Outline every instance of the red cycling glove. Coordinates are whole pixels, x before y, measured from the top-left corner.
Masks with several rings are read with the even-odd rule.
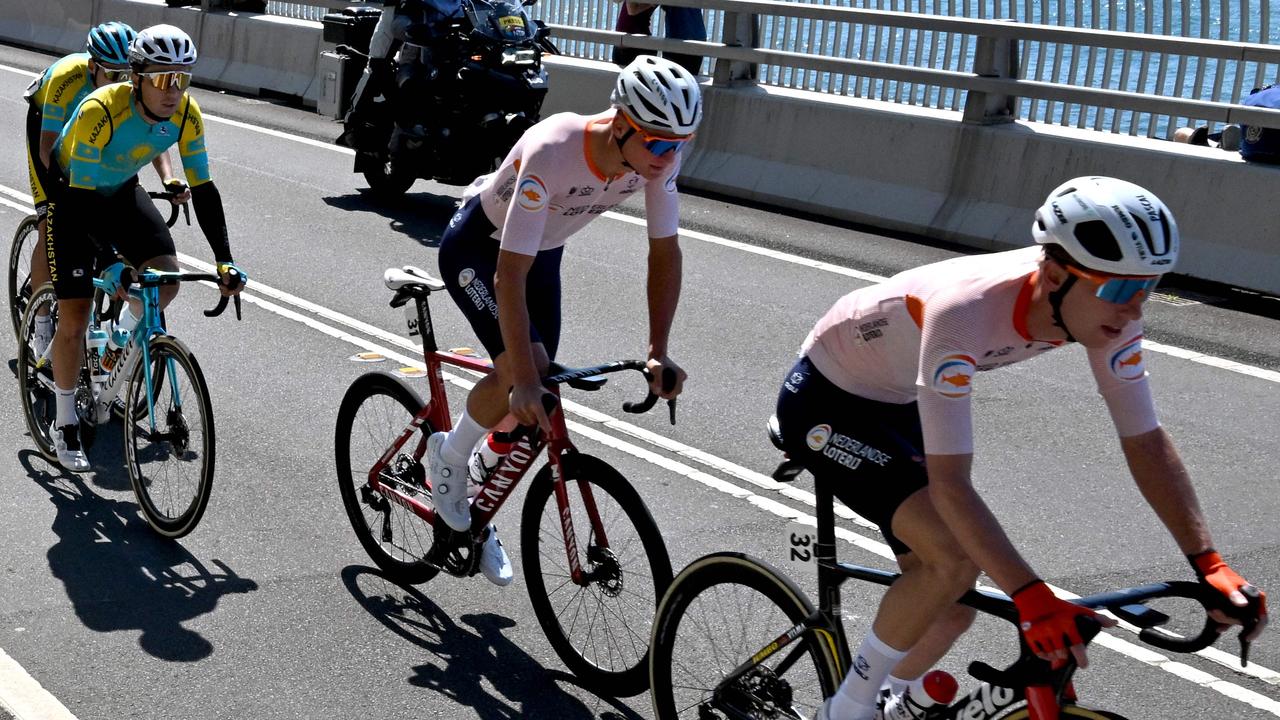
[[[1211,549],[1195,555],[1187,556],[1201,582],[1206,583],[1228,598],[1232,604],[1238,607],[1245,607],[1248,601],[1242,592],[1243,588],[1253,586],[1228,566],[1217,551]],[[1257,590],[1258,600],[1258,618],[1261,622],[1248,639],[1252,640],[1259,634],[1266,623],[1267,611],[1265,591]]]
[[[1084,644],[1076,624],[1076,617],[1083,616],[1093,618],[1097,615],[1091,610],[1058,598],[1043,581],[1036,580],[1015,592],[1012,598],[1019,612],[1020,628],[1027,645],[1040,657],[1052,656],[1064,653],[1074,646]],[[1063,662],[1060,658],[1053,661],[1055,668]]]

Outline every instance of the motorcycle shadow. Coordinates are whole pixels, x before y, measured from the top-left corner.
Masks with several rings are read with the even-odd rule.
[[[374,213],[387,219],[389,229],[407,236],[425,247],[438,248],[441,236],[453,214],[457,210],[458,198],[454,196],[423,192],[398,197],[389,200],[381,199],[366,187],[353,194],[321,198],[326,204],[339,209],[354,212]]]

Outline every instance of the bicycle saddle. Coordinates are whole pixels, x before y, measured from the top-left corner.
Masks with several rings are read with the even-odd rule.
[[[396,291],[412,285],[422,286],[428,293],[442,290],[446,287],[442,281],[433,277],[419,268],[407,265],[401,269],[389,268],[384,272],[384,283],[390,289]]]

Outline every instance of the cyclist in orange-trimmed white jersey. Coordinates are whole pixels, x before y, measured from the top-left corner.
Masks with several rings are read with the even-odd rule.
[[[892,700],[893,717],[929,718],[934,711],[908,701],[904,690],[938,661],[973,620],[973,610],[954,603],[983,571],[1015,601],[1025,644],[1044,660],[1061,664],[1071,652],[1082,668],[1087,662],[1075,619],[1086,615],[1109,627],[1114,621],[1059,598],[1022,558],[971,483],[973,440],[971,402],[976,376],[1075,342],[1084,346],[1097,388],[1108,408],[1134,481],[1193,567],[1196,576],[1256,624],[1247,639],[1255,638],[1266,624],[1266,596],[1229,567],[1215,548],[1187,471],[1157,416],[1142,356],[1143,304],[1162,275],[1174,268],[1180,239],[1172,213],[1154,194],[1132,183],[1107,177],[1081,177],[1055,188],[1036,215],[1032,231],[1037,246],[1008,252],[958,258],[913,269],[844,296],[817,322],[779,393],[777,415],[786,450],[855,511],[878,525],[896,556],[903,575],[886,591],[871,629],[854,656],[853,670],[818,712],[816,720],[879,720]],[[1219,622],[1241,622],[1215,611]]]
[[[449,433],[434,433],[427,442],[435,510],[449,527],[464,532],[470,524],[466,474],[469,456],[482,438],[504,420],[551,428],[541,401],[546,391],[540,382],[557,352],[560,336],[560,261],[567,238],[635,193],[643,196],[649,237],[648,280],[649,338],[647,355],[653,393],[669,399],[679,394],[685,374],[668,355],[668,339],[681,288],[681,254],[678,243],[678,195],[676,185],[682,148],[692,138],[701,118],[701,94],[696,78],[669,60],[643,55],[619,73],[607,112],[586,116],[563,112],[545,119],[526,131],[495,172],[478,178],[464,193],[463,202],[442,237],[438,261],[446,287],[492,358],[496,371],[478,382],[469,395],[466,410]],[[493,528],[488,529],[479,567],[492,583],[504,585],[511,581],[511,566]],[[675,387],[662,388],[664,369],[676,373]]]

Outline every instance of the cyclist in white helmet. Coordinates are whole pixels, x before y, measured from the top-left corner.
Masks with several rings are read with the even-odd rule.
[[[701,118],[701,93],[695,77],[669,60],[643,55],[620,72],[611,98],[612,108],[593,115],[562,113],[545,119],[526,131],[495,172],[478,178],[464,193],[463,202],[442,237],[438,263],[447,288],[493,360],[496,370],[474,386],[465,410],[451,432],[431,435],[428,448],[435,505],[446,524],[461,532],[470,525],[466,472],[469,457],[479,441],[507,418],[508,430],[517,422],[551,429],[541,399],[545,391],[539,381],[556,355],[560,337],[560,260],[568,237],[633,194],[643,194],[649,239],[648,273],[649,325],[647,356],[655,393],[671,399],[680,393],[685,373],[668,355],[668,338],[680,293],[682,256],[678,244],[678,196],[676,185],[682,150],[693,137]],[[492,528],[480,563],[486,577],[502,586],[511,581],[511,566]],[[667,367],[679,378],[673,388],[663,389],[659,380]]]
[[[1032,231],[1037,246],[994,254],[962,257],[913,269],[844,296],[815,325],[781,388],[776,412],[787,450],[857,513],[878,524],[898,560],[903,576],[885,594],[869,634],[855,653],[854,669],[816,716],[821,720],[860,720],[932,717],[925,703],[908,702],[910,683],[925,675],[972,621],[973,610],[954,604],[983,571],[1016,602],[1026,644],[1047,661],[1062,663],[1071,652],[1083,667],[1086,660],[1075,620],[1085,614],[1108,626],[1115,622],[1058,598],[1019,553],[972,484],[973,439],[971,401],[977,374],[1027,359],[1074,341],[1083,346],[1098,390],[1108,408],[1130,470],[1140,490],[1190,562],[1197,577],[1260,621],[1254,638],[1266,622],[1265,596],[1231,569],[1217,553],[1188,474],[1170,438],[1157,419],[1142,355],[1143,304],[1161,277],[1176,265],[1180,236],[1171,211],[1152,193],[1127,181],[1083,176],[1056,188],[1037,212]],[[1027,477],[1029,495],[1038,480]]]
[[[138,185],[138,170],[177,144],[198,222],[215,256],[224,296],[240,293],[247,276],[232,261],[222,200],[210,174],[201,110],[193,97],[187,92],[198,53],[187,33],[172,25],[157,25],[141,31],[129,46],[130,82],[107,86],[90,93],[67,122],[54,145],[50,170],[51,181],[57,188],[49,202],[47,251],[51,281],[58,297],[58,321],[52,347],[53,371],[56,389],[56,416],[50,431],[60,465],[73,472],[85,472],[91,467],[80,441],[75,389],[84,354],[84,339],[93,293],[92,277],[99,272],[111,282],[114,296],[124,299],[132,270],[121,261],[104,268],[96,267],[100,250],[117,254],[135,268],[178,269],[172,236],[146,192]],[[114,344],[123,345],[137,321],[140,308],[125,304],[112,334]],[[177,294],[177,286],[166,286],[159,291],[162,308]]]
[[[55,189],[48,179],[52,151],[59,134],[82,100],[93,90],[114,83],[127,81],[129,76],[129,47],[137,34],[128,24],[112,21],[95,26],[89,31],[84,52],[65,56],[51,65],[33,81],[24,95],[29,104],[26,129],[29,176],[33,201],[38,217],[38,245],[32,249],[30,284],[34,290],[50,280],[45,248],[46,234],[46,215],[50,192]],[[52,338],[52,323],[44,312],[36,320],[35,335],[36,351],[41,354]],[[151,163],[164,183],[174,182],[169,153],[162,153]],[[174,202],[184,202],[188,196],[180,195]]]

